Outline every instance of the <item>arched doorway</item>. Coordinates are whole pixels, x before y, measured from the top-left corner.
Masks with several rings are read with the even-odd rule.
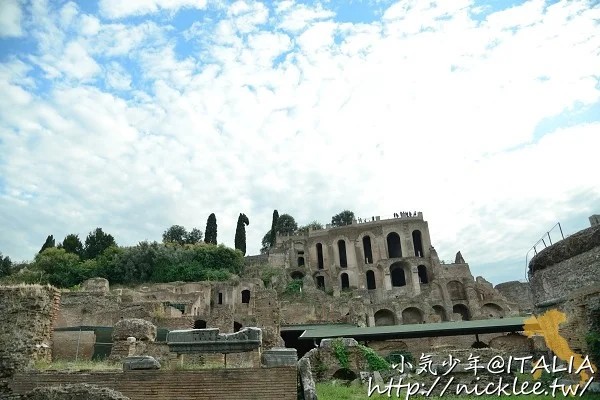
[[[369,236],[364,236],[362,240],[364,253],[365,260],[365,264],[372,264],[373,262],[372,248],[371,244],[371,240]]]
[[[303,256],[299,256],[301,257],[298,257],[297,262],[298,267],[301,267],[305,265],[305,261]]]
[[[419,265],[418,268],[418,274],[419,280],[421,284],[428,284],[427,268],[423,265]]]
[[[392,232],[387,235],[388,258],[401,258],[402,256],[400,238],[397,232]]]
[[[316,245],[317,255],[317,259],[318,269],[323,269],[324,267],[323,251],[323,247],[321,243],[317,243]]]
[[[196,320],[194,323],[194,329],[206,329],[207,327],[207,322],[204,320],[199,319],[201,320]]]
[[[496,304],[492,303],[488,303],[483,305],[481,309],[481,313],[485,316],[489,318],[503,318],[504,316],[504,312],[502,308]]]
[[[390,310],[386,309],[381,309],[374,314],[375,326],[384,326],[395,325],[395,317],[394,313]]]
[[[304,278],[304,274],[300,272],[296,271],[295,271],[290,274],[291,278],[295,280],[302,280]]]
[[[318,289],[324,290],[325,288],[325,278],[322,276],[317,276],[316,279],[316,285]]]
[[[343,272],[340,276],[341,282],[341,288],[342,290],[349,289],[349,279],[348,274],[344,273]]]
[[[338,243],[339,256],[340,266],[342,268],[346,268],[348,264],[347,263],[346,245],[344,240],[339,240]]]
[[[367,289],[369,290],[373,290],[376,289],[376,284],[374,271],[370,270],[366,272]]]

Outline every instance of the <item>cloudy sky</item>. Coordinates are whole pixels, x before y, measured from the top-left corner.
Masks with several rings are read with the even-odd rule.
[[[160,240],[162,232],[173,223],[204,230],[209,213],[217,213],[219,241],[232,246],[238,213],[248,214],[248,253],[258,253],[261,238],[270,227],[273,208],[293,215],[300,224],[316,220],[327,223],[336,212],[351,208],[358,216],[389,216],[398,211],[423,211],[440,258],[452,261],[459,249],[475,273],[495,283],[524,278],[526,251],[559,220],[567,234],[589,226],[588,216],[600,212],[599,156],[600,140],[600,7],[597,1],[499,1],[351,0],[329,1],[113,0],[88,1],[0,0],[0,251],[14,260],[32,259],[49,233],[59,240],[71,232],[84,237],[97,226],[114,235],[119,245],[132,245],[142,240]]]

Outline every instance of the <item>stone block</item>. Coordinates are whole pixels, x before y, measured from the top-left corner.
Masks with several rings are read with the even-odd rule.
[[[321,340],[320,344],[320,348],[325,349],[333,349],[333,342],[336,340],[341,340],[345,347],[354,347],[358,345],[358,343],[355,339],[351,338],[342,338],[338,339],[325,339]]]
[[[297,354],[297,350],[293,348],[272,348],[274,349],[267,350],[262,353],[261,360],[261,366],[266,367],[295,366],[298,361]]]
[[[251,327],[247,327],[237,332],[228,334],[220,334],[218,329],[214,328],[208,329],[201,329],[179,330],[169,332],[167,336],[167,343],[171,352],[180,354],[201,353],[218,353],[225,354],[252,351],[261,347],[262,343],[262,332],[260,328]]]
[[[148,356],[132,356],[126,357],[123,361],[123,371],[134,370],[156,370],[161,368],[160,364],[154,357]]]
[[[113,331],[113,341],[126,341],[129,337],[133,337],[138,340],[145,341],[155,341],[157,333],[157,329],[155,325],[150,322],[143,319],[135,318],[130,319],[123,319],[114,324]]]

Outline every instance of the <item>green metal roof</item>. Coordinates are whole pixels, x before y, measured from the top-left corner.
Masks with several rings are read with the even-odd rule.
[[[317,329],[321,327],[337,327],[354,328],[357,326],[353,325],[340,323],[338,324],[310,324],[288,325],[283,325],[279,328],[281,332],[297,331],[304,331],[308,330]]]
[[[470,321],[416,324],[382,326],[368,327],[363,328],[357,327],[350,327],[342,325],[317,325],[307,329],[298,339],[317,339],[341,337],[353,338],[363,340],[377,340],[445,336],[454,336],[458,335],[491,333],[514,332],[523,331],[524,321],[530,317],[510,317],[512,318],[490,319]]]

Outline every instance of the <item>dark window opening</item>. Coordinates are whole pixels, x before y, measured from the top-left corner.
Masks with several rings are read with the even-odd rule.
[[[376,289],[376,286],[375,275],[373,271],[370,270],[366,272],[367,288],[370,290]]]
[[[304,278],[304,274],[303,274],[300,272],[296,271],[291,273],[291,278],[295,280],[302,280]]]
[[[369,236],[366,236],[362,238],[364,253],[365,260],[365,264],[372,264],[373,262],[372,248],[371,244],[371,240]]]
[[[251,303],[250,302],[250,290],[246,290],[248,289],[241,291],[242,303],[247,304]]]
[[[243,324],[241,324],[236,321],[234,321],[234,327],[233,325],[234,332],[237,332],[241,330],[243,326],[241,325]]]
[[[338,243],[339,257],[340,263],[340,267],[345,268],[347,267],[347,261],[346,248],[345,241],[343,240],[339,240]]]
[[[350,288],[349,287],[349,279],[347,274],[346,273],[342,273],[344,274],[341,274],[341,286],[342,290]]]
[[[421,232],[419,230],[415,230],[412,234],[414,250],[416,258],[417,257],[424,257],[423,251],[422,238]]]
[[[202,320],[196,320],[194,324],[194,329],[205,329],[207,328],[207,324],[206,321]]]
[[[219,305],[223,304],[223,293],[218,293],[218,303]]]
[[[388,252],[388,258],[401,258],[402,256],[400,238],[398,234],[394,232],[388,234],[387,238]]]
[[[316,278],[317,288],[324,290],[325,288],[325,278],[322,276],[317,276]]]
[[[298,253],[297,251],[298,255],[304,255],[304,251],[298,251]]]
[[[393,288],[394,287],[401,287],[406,285],[406,280],[404,271],[402,267],[400,266],[394,266],[393,264],[390,268],[391,278]]]
[[[320,243],[319,242],[316,246],[317,251],[317,255],[318,269],[322,269],[324,268],[323,251],[322,244]]]
[[[426,284],[428,283],[427,268],[423,265],[419,265],[418,268],[418,276],[421,284]]]
[[[304,257],[298,257],[298,262],[297,260],[298,266],[299,267],[301,267],[305,265]]]

